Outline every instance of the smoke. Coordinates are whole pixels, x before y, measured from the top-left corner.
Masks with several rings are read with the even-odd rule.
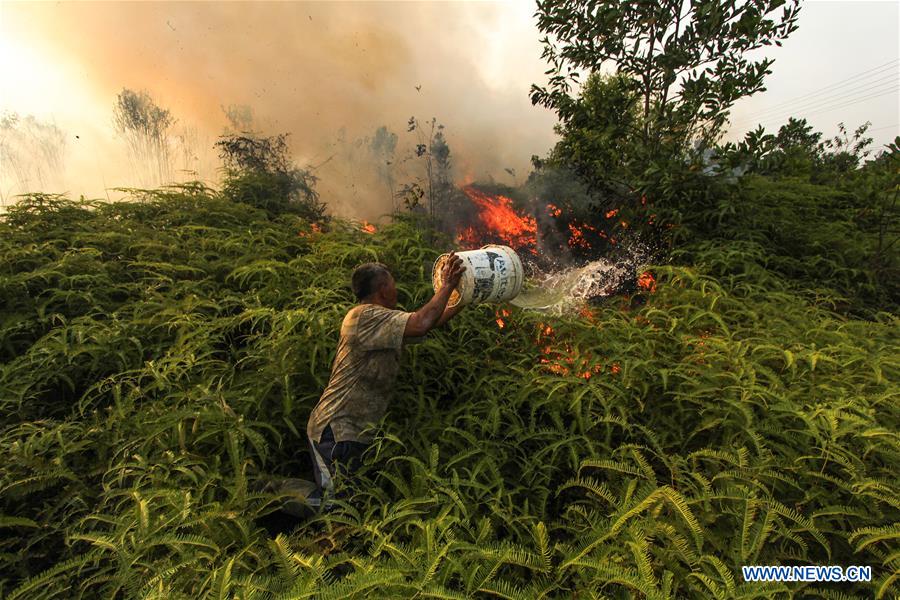
[[[22,117],[16,113],[7,113],[0,116],[0,173],[20,189],[39,189],[56,184],[64,177],[64,159],[66,147],[65,135],[55,123],[44,123],[30,115]],[[7,194],[0,188],[3,199]]]
[[[4,29],[19,31],[23,39],[36,40],[48,57],[58,57],[86,89],[61,97],[51,108],[69,134],[96,139],[88,152],[86,142],[74,147],[77,179],[70,187],[95,195],[106,185],[128,185],[128,167],[112,129],[112,107],[122,89],[147,90],[159,106],[172,112],[180,150],[171,154],[175,170],[213,182],[218,178],[213,144],[219,135],[251,125],[261,136],[287,132],[297,165],[315,169],[322,197],[337,214],[372,220],[392,209],[391,189],[421,174],[422,162],[411,155],[418,140],[405,126],[411,116],[425,123],[437,118],[453,157],[452,176],[458,181],[488,178],[510,183],[527,173],[531,154],[544,154],[554,142],[552,113],[530,105],[528,85],[544,81],[538,33],[531,24],[532,7],[511,3],[144,3],[24,3],[4,6]],[[378,136],[397,136],[390,166],[382,150],[371,151]],[[31,112],[29,106],[16,106],[20,112]],[[10,84],[28,86],[27,80]]]

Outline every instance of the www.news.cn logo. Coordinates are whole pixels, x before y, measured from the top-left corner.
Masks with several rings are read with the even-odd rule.
[[[742,573],[745,582],[870,582],[872,577],[871,572],[871,566],[855,566],[843,567],[834,565],[828,566],[761,566],[756,565],[742,567]]]

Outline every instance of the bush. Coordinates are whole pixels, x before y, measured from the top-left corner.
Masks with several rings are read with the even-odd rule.
[[[475,306],[407,352],[394,400],[358,479],[337,483],[348,493],[338,507],[272,539],[257,519],[277,508],[279,499],[250,491],[259,471],[303,476],[310,471],[303,428],[329,374],[341,319],[353,302],[348,275],[358,262],[381,259],[396,273],[402,306],[411,310],[430,296],[430,265],[438,253],[406,219],[370,235],[338,220],[318,229],[292,213],[269,219],[265,211],[195,188],[145,193],[140,202],[91,205],[44,197],[13,207],[0,224],[0,337],[5,344],[0,377],[0,595],[10,598],[387,597],[567,597],[596,593],[626,597],[887,597],[896,581],[900,486],[894,473],[900,459],[897,318],[883,313],[871,321],[849,320],[795,292],[797,283],[766,267],[767,248],[749,241],[692,248],[697,267],[656,267],[658,291],[638,310],[616,301],[574,318],[552,318],[513,309],[500,330],[493,307]],[[745,584],[738,579],[740,565],[773,564],[871,564],[872,584]],[[758,182],[760,196],[776,193]]]
[[[310,221],[316,222],[324,220],[326,208],[315,190],[316,177],[308,171],[291,166],[287,156],[288,149],[285,134],[269,137],[259,137],[248,134],[224,136],[216,145],[220,150],[220,156],[224,163],[226,176],[223,183],[223,193],[233,200],[266,210],[268,214],[292,213]]]

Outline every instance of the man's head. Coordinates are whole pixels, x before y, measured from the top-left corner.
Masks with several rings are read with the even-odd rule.
[[[351,287],[357,299],[361,302],[376,304],[392,309],[396,307],[397,299],[397,292],[395,282],[388,268],[383,263],[367,263],[355,268],[351,278]]]

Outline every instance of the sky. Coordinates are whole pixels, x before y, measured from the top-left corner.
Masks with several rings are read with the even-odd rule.
[[[442,125],[457,182],[487,179],[514,185],[526,178],[532,155],[545,155],[556,141],[554,113],[529,103],[529,86],[547,82],[532,2],[103,2],[1,2],[0,6],[0,114],[32,115],[40,124],[54,124],[65,140],[60,155],[40,172],[0,163],[0,202],[6,203],[26,185],[45,191],[114,199],[124,196],[112,188],[150,184],[134,165],[113,126],[112,107],[122,89],[145,90],[177,119],[171,131],[179,141],[173,151],[177,179],[217,182],[219,162],[213,145],[228,125],[224,107],[247,106],[252,112],[252,129],[266,135],[287,132],[295,163],[315,170],[322,198],[341,216],[374,220],[391,209],[390,185],[379,175],[367,147],[377,127],[385,126],[399,138],[392,166],[394,186],[417,175],[422,164],[410,151],[429,131],[432,118]],[[816,129],[833,136],[840,121],[852,129],[868,120],[877,149],[900,134],[897,82],[900,71],[900,2],[815,1],[803,3],[798,30],[779,48],[766,49],[775,62],[763,93],[739,101],[733,112],[734,127],[725,139],[737,139],[761,121],[773,130],[791,115],[807,116]],[[410,117],[418,118],[419,129],[407,132]]]

